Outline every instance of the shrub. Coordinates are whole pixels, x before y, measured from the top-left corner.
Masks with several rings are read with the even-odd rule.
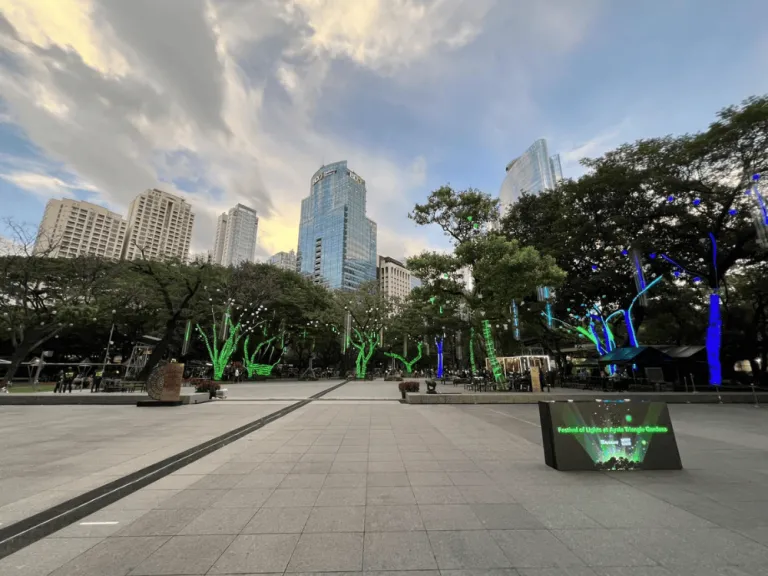
[[[221,387],[221,383],[208,379],[194,378],[196,379],[190,379],[189,384],[195,387],[195,391],[199,393],[204,392],[217,392]]]
[[[416,381],[405,381],[399,383],[398,386],[399,390],[406,393],[409,392],[414,393],[419,392],[420,384]]]

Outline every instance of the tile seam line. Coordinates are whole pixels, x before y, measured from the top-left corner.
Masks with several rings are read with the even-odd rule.
[[[0,528],[0,560],[87,516],[192,463],[307,405],[346,384],[350,380],[345,380],[324,390],[226,433],[112,481],[105,485],[91,490],[74,498],[37,513],[30,517],[4,527]]]

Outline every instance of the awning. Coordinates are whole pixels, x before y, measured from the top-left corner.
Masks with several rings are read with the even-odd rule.
[[[657,348],[649,346],[640,346],[636,347],[624,347],[618,348],[609,353],[602,356],[598,359],[599,364],[604,365],[617,365],[636,364],[642,366],[658,366],[673,361],[671,357]]]

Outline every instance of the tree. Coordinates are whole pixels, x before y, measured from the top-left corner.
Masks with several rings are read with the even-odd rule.
[[[581,161],[590,171],[577,181],[566,182],[556,190],[520,200],[503,219],[504,232],[553,256],[568,274],[560,307],[596,303],[602,295],[612,307],[626,310],[636,291],[628,279],[633,270],[632,249],[637,249],[643,259],[642,266],[650,276],[671,272],[674,277],[700,281],[708,287],[710,372],[710,383],[719,384],[720,294],[727,284],[727,274],[734,268],[765,259],[765,254],[758,252],[754,194],[744,195],[754,176],[768,168],[768,97],[752,98],[718,113],[718,119],[706,131],[695,134],[642,140],[621,146],[600,158]],[[640,326],[646,309],[638,306],[635,325]]]
[[[385,323],[391,312],[390,305],[382,296],[379,290],[378,283],[376,281],[362,284],[356,291],[340,293],[338,297],[339,306],[343,307],[344,313],[349,315],[349,330],[346,336],[350,345],[357,350],[356,365],[356,378],[365,379],[368,365],[376,349],[381,344],[381,336]]]
[[[95,317],[99,314],[97,298],[104,289],[113,269],[112,262],[87,257],[72,259],[49,258],[45,251],[34,252],[32,236],[21,227],[8,223],[16,236],[6,256],[0,257],[0,332],[10,340],[13,351],[1,388],[10,385],[20,366],[29,354],[39,349],[60,334],[77,324],[93,326]]]
[[[161,262],[141,259],[132,261],[130,265],[131,270],[146,280],[162,303],[163,324],[160,339],[154,347],[145,367],[139,375],[140,380],[149,376],[152,370],[167,353],[177,333],[185,322],[192,317],[194,300],[199,296],[204,285],[215,278],[210,265],[203,263],[188,265],[175,261]]]
[[[521,299],[534,292],[538,286],[556,286],[562,281],[563,275],[555,266],[553,258],[543,257],[534,249],[524,248],[517,242],[490,230],[497,221],[498,201],[474,189],[458,192],[445,185],[432,193],[425,204],[416,206],[410,215],[419,225],[438,224],[451,239],[455,250],[450,254],[427,252],[408,259],[408,267],[414,275],[422,280],[424,293],[440,302],[443,307],[466,315],[470,321],[468,340],[472,342],[476,327],[485,338],[485,343],[492,365],[497,368],[494,339],[491,329],[491,320],[508,321],[512,299]]]

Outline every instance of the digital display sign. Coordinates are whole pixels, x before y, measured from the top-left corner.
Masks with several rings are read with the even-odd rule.
[[[544,451],[546,464],[558,470],[676,470],[683,469],[667,405],[663,402],[599,401],[583,402],[539,402],[539,407]]]

